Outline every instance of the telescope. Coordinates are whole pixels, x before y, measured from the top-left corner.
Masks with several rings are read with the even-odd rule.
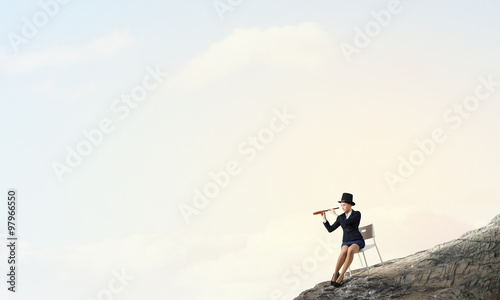
[[[331,209],[326,209],[328,210],[323,210],[314,212],[313,215],[315,215],[323,213],[328,211]],[[339,209],[339,207],[335,207],[337,208],[331,208],[333,209],[336,210],[334,209]]]

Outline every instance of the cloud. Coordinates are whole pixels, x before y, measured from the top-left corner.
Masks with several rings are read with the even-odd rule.
[[[80,98],[91,93],[95,88],[96,84],[92,83],[87,84],[75,88],[69,87],[58,87],[56,83],[52,81],[45,81],[35,85],[30,88],[30,91],[39,95],[48,95],[52,98],[57,98],[61,99],[72,100]]]
[[[125,268],[135,274],[146,274],[158,269],[170,274],[189,265],[208,260],[212,257],[216,257],[221,253],[229,252],[240,248],[243,243],[241,235],[219,235],[195,234],[188,232],[182,235],[170,236],[166,234],[137,234],[119,239],[106,239],[72,244],[53,249],[45,249],[29,243],[22,248],[26,261],[41,264],[57,262],[57,263],[83,272],[94,273],[104,273],[117,268]]]
[[[166,264],[171,257],[170,253],[174,250],[174,244],[169,238],[164,235],[159,235],[151,234],[149,235],[135,235],[119,240],[105,240],[92,243],[77,245],[73,245],[67,248],[59,255],[62,261],[74,266],[91,271],[101,270],[105,271],[117,266],[123,266],[129,270],[139,272],[147,270],[156,266]]]
[[[23,52],[11,55],[0,52],[0,67],[4,72],[13,73],[27,72],[45,66],[71,64],[92,60],[97,58],[110,56],[116,53],[133,42],[133,37],[127,32],[117,32],[93,41],[86,45],[81,47],[59,46],[46,50],[35,52]]]
[[[180,70],[177,80],[187,87],[209,83],[251,64],[259,63],[270,64],[278,64],[287,68],[316,68],[331,64],[336,49],[334,40],[322,26],[316,23],[304,23],[294,26],[290,25],[281,27],[273,27],[265,29],[259,28],[237,28],[225,38],[212,44],[208,49],[191,60]]]

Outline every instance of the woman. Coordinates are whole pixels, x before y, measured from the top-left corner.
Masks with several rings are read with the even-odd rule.
[[[329,210],[338,217],[332,226],[327,220],[324,212],[321,214],[323,218],[323,222],[329,233],[341,226],[343,230],[343,241],[340,254],[338,259],[333,277],[330,284],[336,287],[340,287],[345,274],[353,260],[354,254],[364,247],[365,245],[364,239],[358,229],[361,217],[361,213],[359,211],[355,211],[350,208],[356,204],[352,201],[354,195],[347,193],[343,193],[340,203],[341,203],[341,207],[344,213],[338,216],[333,209]],[[342,266],[343,266],[341,274],[339,272]]]

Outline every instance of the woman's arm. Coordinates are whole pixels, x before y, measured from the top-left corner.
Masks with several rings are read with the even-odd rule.
[[[324,223],[328,222],[326,218],[326,216],[324,212],[321,212],[321,215],[323,219],[323,223]]]
[[[325,223],[323,223],[326,228],[329,231],[327,232],[331,232],[337,229],[340,225],[340,224],[337,219],[333,224],[334,225],[330,225],[328,221]]]
[[[323,223],[324,223],[328,222],[326,218],[326,216],[325,212],[321,212],[321,215],[323,219]],[[337,218],[338,216],[335,211],[334,209],[329,209],[328,211],[332,212]]]
[[[326,218],[325,213],[322,213],[323,221],[324,219],[323,223],[326,228],[329,231],[327,232],[331,232],[338,228],[340,225],[340,224],[337,219],[333,224],[334,225],[330,225],[327,219]],[[332,211],[338,219],[338,216],[333,209],[329,210]]]

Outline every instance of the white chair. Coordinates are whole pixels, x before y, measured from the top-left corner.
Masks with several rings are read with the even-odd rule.
[[[383,262],[375,240],[375,235],[374,231],[373,224],[372,224],[361,227],[359,227],[359,230],[362,235],[365,242],[370,239],[373,239],[373,243],[365,246],[364,248],[359,250],[357,253],[359,259],[363,267],[367,268],[368,266],[364,252],[374,247],[376,249],[381,262]],[[360,253],[364,254],[363,255],[364,261],[365,262],[364,267],[361,258]],[[349,267],[349,274],[351,277],[351,271]]]

